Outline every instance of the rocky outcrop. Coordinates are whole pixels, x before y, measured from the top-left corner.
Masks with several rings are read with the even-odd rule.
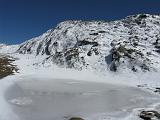
[[[79,117],[74,117],[69,119],[70,120],[85,120]]]
[[[15,60],[14,59],[8,56],[0,55],[0,79],[9,75],[12,75],[16,72],[18,72],[18,68],[14,65],[11,63]]]
[[[160,114],[156,111],[142,111],[139,116],[141,118],[144,120],[152,120],[156,118],[156,119],[160,119]]]

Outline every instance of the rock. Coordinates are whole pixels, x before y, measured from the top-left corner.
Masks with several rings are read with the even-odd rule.
[[[12,75],[16,72],[18,72],[18,68],[12,63],[16,60],[15,59],[8,56],[0,56],[0,79],[7,76]]]
[[[81,41],[77,41],[76,45],[79,46],[92,45],[93,47],[98,46],[98,42],[92,42],[85,40]]]
[[[138,85],[136,86],[142,88],[147,87],[147,84],[140,84],[142,85]]]
[[[68,120],[85,120],[79,117],[73,117]]]
[[[139,70],[136,68],[140,68],[142,71],[146,72],[144,71],[150,71],[151,67],[149,67],[151,63],[146,56],[145,58],[143,52],[138,50],[135,48],[128,48],[124,45],[123,45],[120,44],[115,47],[114,46],[110,52],[111,57],[112,55],[111,62],[112,60],[112,64],[110,64],[110,70],[113,71],[117,71],[117,68],[121,66],[119,65],[125,64],[127,65],[128,64],[130,65],[130,69],[134,72],[136,72]]]
[[[139,116],[141,118],[144,120],[153,120],[151,119],[157,117],[155,118],[160,119],[160,114],[156,111],[142,111]]]
[[[157,89],[153,92],[159,93],[160,95],[160,88],[155,88]]]

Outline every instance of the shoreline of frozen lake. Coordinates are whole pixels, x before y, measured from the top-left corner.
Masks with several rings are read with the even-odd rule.
[[[160,97],[135,87],[114,84],[104,83],[99,83],[82,81],[74,80],[52,79],[42,80],[34,78],[34,79],[18,81],[13,84],[13,85],[9,87],[5,93],[5,98],[8,102],[9,106],[11,106],[13,112],[22,120],[67,120],[67,118],[76,116],[79,117],[88,118],[92,116],[96,116],[96,114],[103,114],[110,115],[111,118],[114,117],[118,119],[126,117],[135,109],[141,108],[145,108],[154,103],[157,103],[160,99]],[[92,119],[98,119],[93,117]]]

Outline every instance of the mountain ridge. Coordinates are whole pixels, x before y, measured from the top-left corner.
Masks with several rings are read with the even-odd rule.
[[[113,71],[117,71],[121,69],[125,69],[133,71],[155,71],[159,69],[160,57],[160,15],[138,14],[129,16],[124,19],[120,20],[107,22],[103,21],[86,21],[78,20],[74,21],[70,20],[59,23],[55,28],[51,29],[39,36],[31,39],[19,45],[18,50],[15,52],[22,54],[34,54],[35,56],[40,55],[46,55],[46,59],[43,60],[41,64],[55,64],[59,66],[70,68],[79,69],[79,70],[86,69],[94,69],[102,71],[109,70]]]

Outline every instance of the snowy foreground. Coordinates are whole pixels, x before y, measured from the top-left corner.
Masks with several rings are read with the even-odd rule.
[[[142,110],[155,110],[160,111],[160,96],[149,90],[160,86],[159,76],[159,72],[153,73],[127,73],[115,73],[109,72],[104,75],[96,73],[90,72],[86,70],[79,72],[74,70],[68,69],[58,68],[54,66],[47,67],[41,66],[33,66],[33,61],[40,61],[40,58],[36,58],[32,56],[18,56],[14,55],[14,57],[18,57],[21,58],[14,63],[19,66],[20,71],[16,75],[5,78],[0,81],[0,120],[67,120],[72,117],[81,117],[87,120],[141,120],[138,116]],[[144,85],[145,83],[145,88],[138,88],[137,85]]]

